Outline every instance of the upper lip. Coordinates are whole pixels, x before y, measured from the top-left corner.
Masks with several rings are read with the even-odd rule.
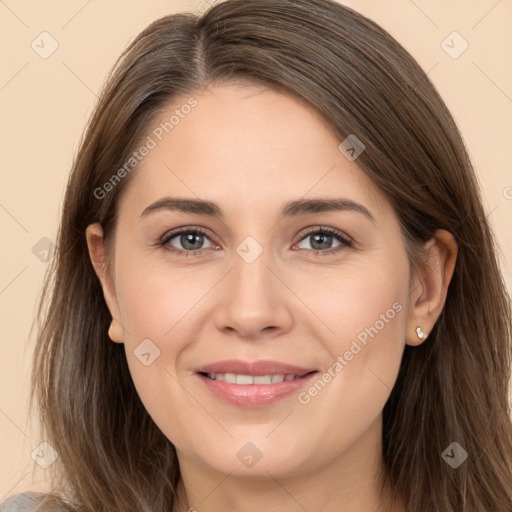
[[[248,361],[240,360],[224,360],[205,365],[196,369],[196,373],[206,373],[210,374],[223,373],[230,373],[257,376],[268,375],[291,374],[299,376],[303,376],[315,370],[301,367],[271,360]]]

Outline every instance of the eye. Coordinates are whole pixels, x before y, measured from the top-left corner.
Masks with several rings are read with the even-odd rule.
[[[167,233],[161,240],[158,245],[173,253],[187,257],[190,255],[195,256],[202,255],[205,251],[203,245],[206,240],[210,240],[210,244],[207,248],[216,247],[207,236],[203,229],[196,227],[187,227]],[[335,229],[321,227],[310,231],[300,238],[299,244],[305,240],[310,239],[311,241],[309,250],[314,252],[315,255],[324,255],[336,253],[347,247],[352,247],[353,243],[345,234]],[[337,240],[338,244],[333,248],[325,247],[331,245],[333,240]],[[175,247],[177,243],[182,247]]]
[[[336,253],[347,247],[352,247],[353,243],[348,237],[341,232],[335,229],[322,227],[308,232],[301,238],[300,242],[310,239],[311,250],[313,250],[316,255],[323,255]],[[325,247],[332,244],[334,238],[339,242],[338,245],[333,248]]]
[[[174,231],[165,235],[159,244],[160,245],[170,251],[178,254],[188,256],[189,254],[194,255],[203,254],[202,246],[205,239],[209,240],[205,232],[200,228],[186,228],[180,230]],[[177,248],[173,245],[173,242],[180,244],[183,249]]]

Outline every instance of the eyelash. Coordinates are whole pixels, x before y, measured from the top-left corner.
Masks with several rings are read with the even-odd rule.
[[[347,248],[353,247],[353,242],[345,235],[341,232],[332,228],[321,227],[310,231],[303,235],[299,241],[301,242],[313,234],[322,234],[333,235],[341,244],[332,249],[323,250],[306,249],[307,251],[311,251],[317,256],[322,256],[335,254],[344,249]],[[198,256],[203,254],[207,250],[203,249],[194,251],[185,251],[172,247],[169,243],[174,237],[187,233],[198,233],[204,235],[209,238],[203,229],[195,227],[188,227],[166,234],[157,245],[174,254],[181,256]]]

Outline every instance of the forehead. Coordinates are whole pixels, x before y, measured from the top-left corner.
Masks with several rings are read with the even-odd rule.
[[[358,202],[371,203],[374,212],[389,208],[384,197],[356,163],[347,159],[338,147],[341,142],[328,124],[305,102],[293,96],[260,87],[227,84],[208,88],[176,99],[152,121],[145,135],[151,139],[151,148],[138,164],[133,177],[121,201],[121,207],[137,208],[140,213],[148,203],[168,195],[208,199],[224,205],[227,215],[242,207],[249,208],[255,213],[262,209],[278,208],[286,201],[308,196],[345,197]]]

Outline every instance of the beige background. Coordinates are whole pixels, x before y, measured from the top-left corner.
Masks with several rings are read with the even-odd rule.
[[[0,224],[2,238],[0,289],[1,332],[0,389],[0,501],[8,495],[30,489],[46,489],[46,472],[32,461],[31,453],[42,440],[27,416],[29,372],[33,343],[28,336],[45,268],[44,258],[45,236],[54,242],[65,183],[80,136],[108,71],[127,43],[154,19],[175,12],[200,9],[207,2],[179,0],[153,1],[48,0],[44,2],[0,0],[0,34],[3,62],[0,70],[1,154]],[[480,0],[435,1],[419,0],[349,0],[343,2],[380,23],[414,55],[438,88],[460,127],[481,181],[486,209],[502,249],[503,272],[510,292],[512,288],[512,231],[509,226],[512,219],[512,69],[510,55],[512,44],[512,0]],[[456,60],[446,53],[440,43],[456,30],[470,45]],[[58,42],[58,49],[45,60],[31,48],[32,40],[42,48],[40,33],[47,31]],[[457,52],[465,43],[452,37],[446,42]],[[45,38],[45,48],[49,50],[50,40]]]

